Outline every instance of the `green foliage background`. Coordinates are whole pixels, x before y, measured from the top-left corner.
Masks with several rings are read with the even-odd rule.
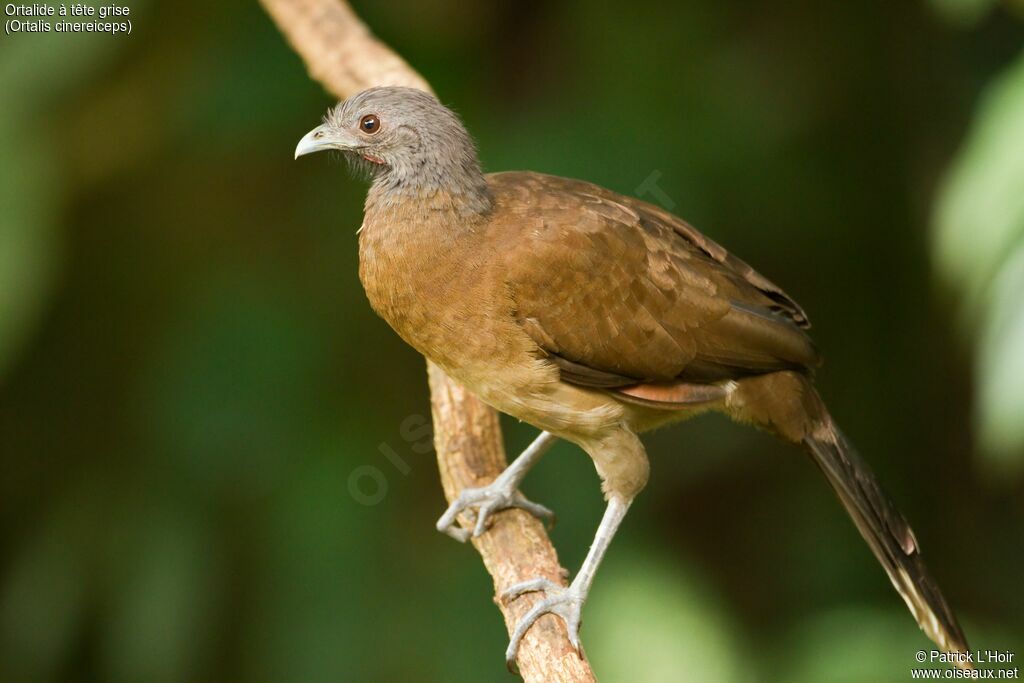
[[[429,415],[422,361],[369,311],[356,276],[356,237],[364,188],[324,157],[292,162],[293,146],[331,104],[255,3],[130,1],[133,35],[0,35],[0,681],[503,681],[505,634],[477,556],[432,530],[445,504],[416,417]],[[630,194],[654,172],[675,210],[783,286],[809,310],[827,363],[819,383],[834,412],[906,512],[974,647],[1024,652],[1022,494],[1024,436],[1024,29],[1014,9],[976,0],[920,2],[637,3],[397,1],[353,3],[370,25],[422,72],[475,132],[488,170],[525,168],[588,179]],[[748,429],[710,417],[650,436],[654,475],[613,547],[585,613],[584,639],[602,681],[907,681],[916,650],[930,648],[815,470],[798,453]],[[568,567],[580,563],[603,507],[596,476],[581,452],[561,444],[527,481],[526,492],[560,513],[553,537]],[[525,446],[533,430],[509,422],[509,450]]]

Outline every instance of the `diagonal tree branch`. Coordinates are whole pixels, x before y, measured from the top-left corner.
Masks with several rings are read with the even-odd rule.
[[[320,82],[331,94],[342,99],[371,86],[400,85],[430,90],[427,82],[396,54],[375,38],[343,0],[260,0],[296,52],[302,57],[312,78]],[[442,484],[447,499],[451,502],[463,487],[483,485],[494,479],[507,466],[497,414],[428,361],[436,448]],[[565,573],[558,562],[557,555],[541,523],[522,510],[508,510],[495,516],[492,528],[473,541],[495,583],[496,596],[518,581],[543,576],[564,585]],[[541,618],[521,642],[518,658],[519,669],[527,683],[597,683],[587,661],[579,657],[568,641],[564,623],[550,614]],[[530,593],[506,605],[496,599],[509,631],[540,597]],[[472,527],[468,519],[460,519],[463,526]]]

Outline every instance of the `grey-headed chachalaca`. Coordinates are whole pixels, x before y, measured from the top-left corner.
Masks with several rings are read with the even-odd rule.
[[[514,505],[546,518],[550,511],[524,498],[516,489],[526,473],[558,437],[575,443],[590,455],[602,480],[607,507],[586,560],[567,589],[539,578],[513,587],[505,597],[543,590],[547,596],[516,626],[506,655],[511,662],[523,635],[540,615],[553,612],[563,618],[577,648],[580,613],[598,565],[631,503],[649,479],[649,464],[639,433],[714,409],[804,447],[824,474],[924,632],[945,651],[967,651],[959,624],[923,563],[913,531],[880,488],[872,472],[835,425],[811,381],[819,356],[807,333],[808,319],[798,304],[772,282],[682,220],[656,206],[584,182],[528,172],[482,173],[473,141],[456,115],[428,93],[391,87],[369,89],[341,103],[297,145],[295,156],[334,148],[372,178],[359,237],[361,279],[371,304],[402,338],[493,407],[543,430],[535,442],[488,487],[463,490],[436,526],[461,541],[484,532],[489,514]],[[456,514],[475,510],[476,522],[473,532],[456,527]]]

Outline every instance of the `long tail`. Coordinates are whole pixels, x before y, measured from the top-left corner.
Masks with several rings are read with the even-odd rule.
[[[727,410],[736,418],[765,428],[790,441],[802,443],[823,473],[925,634],[945,652],[968,653],[968,646],[965,637],[953,613],[923,562],[918,543],[910,526],[882,490],[871,469],[838,429],[808,378],[797,372],[780,372],[741,380],[727,400]],[[963,668],[971,668],[968,662],[958,664]]]
[[[969,650],[966,639],[952,611],[922,560],[918,543],[909,524],[884,493],[869,466],[849,443],[828,416],[802,441],[839,498],[925,634],[944,651],[965,653]]]

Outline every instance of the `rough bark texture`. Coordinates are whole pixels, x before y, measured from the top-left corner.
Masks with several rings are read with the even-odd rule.
[[[347,4],[339,0],[260,0],[262,4],[305,63],[310,75],[340,100],[371,86],[402,85],[431,90],[425,80],[389,48],[375,38]],[[484,485],[493,479],[507,466],[497,414],[428,361],[436,448],[442,484],[448,502],[464,487]],[[473,541],[495,583],[496,596],[516,582],[542,576],[564,584],[566,574],[541,523],[522,510],[510,510],[497,514],[489,531]],[[587,661],[580,658],[569,643],[562,620],[547,614],[530,629],[519,649],[518,664],[523,678],[530,683],[591,683],[596,681]],[[509,631],[539,598],[538,594],[527,594],[505,605],[495,597]],[[466,518],[461,520],[463,526],[471,526]],[[500,661],[501,652],[495,652],[495,658]]]

